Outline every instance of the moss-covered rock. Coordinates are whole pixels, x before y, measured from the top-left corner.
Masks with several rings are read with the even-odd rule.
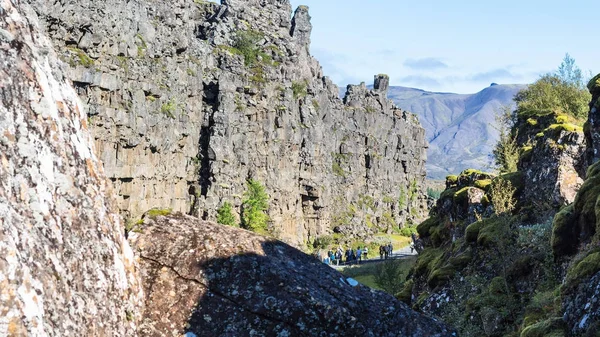
[[[564,131],[569,132],[583,132],[583,127],[575,124],[569,123],[564,122],[564,123],[557,124],[553,124],[544,130],[544,134],[553,138],[557,138],[559,134]]]
[[[600,91],[600,74],[599,74],[595,76],[588,82],[587,87],[591,94],[593,94],[599,91]]]
[[[576,218],[573,209],[573,204],[572,204],[565,207],[555,215],[553,222],[553,230],[551,242],[553,253],[557,256],[572,254],[577,250],[577,233]]]
[[[515,196],[520,194],[523,190],[524,186],[524,174],[519,171],[515,171],[517,172],[508,173],[500,175],[499,178],[501,178],[510,181],[513,187],[516,189]]]
[[[458,176],[456,175],[448,175],[446,178],[446,188],[448,188],[455,187],[458,181]]]
[[[465,230],[465,240],[468,242],[476,242],[479,234],[479,232],[485,223],[484,221],[477,221],[467,226]]]
[[[414,267],[414,273],[416,276],[427,275],[437,266],[441,259],[444,253],[443,249],[437,248],[428,248],[421,252],[418,256],[417,261]]]
[[[562,337],[567,336],[565,329],[565,324],[562,318],[558,317],[554,317],[534,324],[526,327],[522,331],[520,337]]]
[[[587,178],[579,190],[572,205],[565,208],[555,215],[553,226],[552,246],[554,254],[558,257],[565,255],[575,254],[581,242],[590,241],[595,233],[598,233],[600,228],[600,205],[599,201],[600,193],[600,162],[598,162],[588,168],[587,174]]]
[[[143,216],[143,218],[147,217],[152,218],[154,218],[158,216],[166,216],[171,214],[172,213],[172,209],[168,208],[164,209],[156,208],[155,208],[148,210]]]
[[[509,238],[506,237],[509,231],[508,228],[510,225],[510,219],[506,217],[493,217],[486,219],[482,220],[483,224],[482,224],[477,237],[477,241],[478,245],[487,246],[491,246]]]
[[[440,220],[438,216],[433,216],[427,219],[417,226],[417,232],[421,238],[426,238],[430,236],[430,229],[439,225]]]
[[[427,280],[428,286],[433,289],[438,286],[442,285],[448,281],[453,277],[456,272],[456,268],[449,264],[433,270],[430,274]]]
[[[492,179],[481,179],[483,180],[479,180],[475,181],[474,186],[485,191],[487,191],[488,187],[491,185],[492,181]]]
[[[568,270],[566,278],[564,283],[561,289],[562,295],[571,293],[581,282],[589,278],[599,271],[600,271],[600,252],[595,252],[590,254],[577,263],[572,267]]]
[[[410,279],[404,283],[403,289],[398,293],[395,296],[397,299],[409,305],[411,304],[412,300],[412,293],[414,285],[414,280]]]

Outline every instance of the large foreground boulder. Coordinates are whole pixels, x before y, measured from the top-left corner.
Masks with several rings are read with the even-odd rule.
[[[132,234],[131,238],[141,266],[146,297],[146,308],[139,334],[146,336],[170,336],[176,334],[191,333],[201,336],[453,336],[452,331],[440,322],[412,311],[408,306],[389,295],[360,285],[354,287],[348,284],[340,273],[287,244],[240,229],[219,225],[181,214],[166,216],[146,217],[140,233]]]
[[[106,179],[100,161],[94,156],[93,141],[87,129],[85,113],[49,41],[41,32],[35,13],[19,1],[1,0],[0,5],[0,336],[133,336],[142,298],[135,268],[133,254],[124,237],[121,223],[108,198]]]

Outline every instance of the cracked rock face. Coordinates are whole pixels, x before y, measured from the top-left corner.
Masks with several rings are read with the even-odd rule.
[[[87,117],[76,94],[66,77],[49,40],[43,34],[35,14],[27,5],[12,1],[2,0],[0,4],[0,336],[67,336],[75,333],[87,336],[126,336],[134,334],[139,309],[143,307],[141,289],[137,279],[133,254],[122,234],[122,224],[108,198],[109,192],[101,163],[94,154],[93,141],[86,127]]]
[[[136,250],[142,271],[146,298],[146,309],[138,334],[145,336],[170,336],[191,332],[199,336],[452,336],[452,331],[439,322],[410,310],[408,306],[389,295],[360,285],[353,287],[339,279],[344,277],[336,271],[286,244],[236,228],[218,225],[180,214],[145,219],[141,232],[132,235],[132,243]]]
[[[370,231],[388,231],[390,227],[418,221],[427,213],[424,189],[426,146],[424,132],[415,116],[394,106],[387,98],[388,77],[377,77],[375,91],[367,90],[364,85],[351,86],[344,101],[339,99],[338,88],[325,76],[319,64],[309,53],[311,25],[307,6],[301,6],[293,13],[289,0],[249,1],[223,0],[221,5],[210,2],[185,0],[163,1],[138,0],[64,1],[26,0],[36,8],[59,55],[69,66],[69,74],[86,106],[98,153],[114,186],[120,211],[125,217],[135,219],[152,207],[169,208],[210,220],[216,220],[216,210],[225,202],[231,202],[238,218],[248,178],[259,179],[270,196],[269,211],[272,232],[287,242],[300,246],[340,225],[352,227],[348,232],[368,235]],[[251,48],[255,48],[247,60],[235,46],[240,33],[254,31]]]

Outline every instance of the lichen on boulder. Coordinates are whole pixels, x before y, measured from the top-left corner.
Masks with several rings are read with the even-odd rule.
[[[147,305],[139,335],[152,336],[191,333],[199,336],[246,335],[250,331],[262,336],[322,336],[451,336],[453,331],[441,323],[413,311],[392,296],[360,285],[352,286],[334,269],[284,243],[237,228],[219,225],[181,214],[145,218],[141,233],[132,234],[131,239],[142,267]]]

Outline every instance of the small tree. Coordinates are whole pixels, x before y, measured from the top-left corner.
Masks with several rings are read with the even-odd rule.
[[[517,166],[519,158],[519,148],[517,144],[517,136],[512,134],[511,129],[514,124],[513,118],[513,114],[509,106],[504,106],[496,116],[496,126],[494,126],[499,132],[499,139],[493,150],[493,154],[495,162],[501,173],[508,173],[517,171]]]
[[[502,215],[510,212],[514,209],[516,205],[516,201],[514,198],[514,194],[516,190],[510,181],[505,179],[500,176],[492,181],[489,192],[491,199],[492,204],[496,215]]]
[[[264,232],[267,228],[268,216],[265,212],[268,208],[268,196],[264,188],[259,181],[252,179],[247,181],[248,190],[244,194],[244,199],[242,203],[242,226],[247,229],[257,232]]]
[[[238,225],[234,214],[233,213],[232,207],[231,203],[227,202],[225,202],[217,211],[217,223],[230,226],[238,227]]]
[[[404,285],[403,280],[405,276],[405,268],[402,260],[392,260],[383,262],[377,264],[375,270],[375,283],[382,289],[388,293],[394,295],[398,293],[403,289]]]
[[[591,99],[591,96],[585,86],[581,70],[575,64],[575,60],[567,53],[557,71],[546,74],[525,89],[520,91],[515,97],[518,114],[525,117],[552,113],[556,113],[568,114],[578,119],[582,119],[586,118],[589,109],[588,104]]]

